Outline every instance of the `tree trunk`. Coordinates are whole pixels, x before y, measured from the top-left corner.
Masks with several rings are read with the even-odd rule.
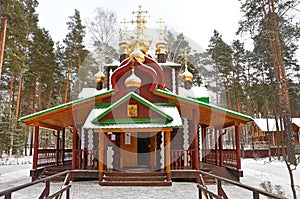
[[[64,99],[64,103],[67,103],[68,101],[69,86],[70,76],[72,66],[72,62],[70,60],[70,64],[68,68],[68,73],[66,82],[65,95]]]
[[[6,35],[7,23],[8,20],[6,15],[9,11],[9,4],[7,3],[5,8],[5,12],[2,20],[2,31],[0,45],[0,82],[1,84],[2,71],[3,61],[5,46]]]

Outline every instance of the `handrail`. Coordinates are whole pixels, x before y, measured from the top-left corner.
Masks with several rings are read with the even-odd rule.
[[[5,195],[4,199],[11,199],[12,197],[12,193],[29,187],[40,183],[45,183],[45,187],[39,198],[61,198],[62,193],[65,191],[66,191],[66,198],[69,199],[69,191],[71,186],[70,183],[70,175],[71,171],[70,170],[66,170],[66,171],[61,172],[45,178],[40,180],[37,180],[32,182],[17,186],[18,187],[11,188],[4,191],[0,192],[0,197]],[[65,175],[66,175],[63,187],[57,192],[55,193],[51,196],[49,196],[50,190],[50,181],[56,178]]]
[[[199,171],[200,175],[206,175],[215,179],[217,183],[218,189],[217,187],[218,192],[217,196],[223,196],[224,198],[228,198],[227,197],[223,188],[222,187],[222,181],[248,190],[253,192],[253,199],[258,199],[259,197],[259,195],[263,195],[269,197],[273,199],[287,199],[287,198],[273,194],[257,188],[234,181],[228,179],[212,174],[203,171]],[[199,194],[199,197],[200,199],[200,195]],[[200,188],[199,186],[198,189]],[[199,193],[200,194],[200,190]]]

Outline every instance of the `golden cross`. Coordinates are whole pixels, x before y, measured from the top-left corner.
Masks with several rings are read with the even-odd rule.
[[[182,55],[184,59],[185,66],[185,70],[187,70],[188,66],[188,56],[189,56],[186,50],[185,50],[183,55],[182,53]]]
[[[159,19],[156,23],[160,24],[159,25],[159,32],[160,30],[159,36],[159,40],[163,40],[163,30],[164,32],[163,28],[163,24],[165,23],[160,17]]]
[[[145,28],[145,24],[147,23],[146,17],[150,17],[145,15],[148,14],[148,11],[144,10],[142,10],[141,6],[139,6],[139,10],[137,11],[132,11],[133,16],[134,15],[136,14],[136,20],[131,20],[132,25],[134,23],[138,24],[137,25],[137,36],[139,39],[139,35],[142,34]]]
[[[122,24],[123,24],[123,29],[122,33],[124,38],[127,39],[128,26],[127,28],[126,24],[131,22],[127,21],[124,17],[123,21],[119,22]]]

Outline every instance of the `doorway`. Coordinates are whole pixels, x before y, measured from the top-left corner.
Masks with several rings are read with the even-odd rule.
[[[137,133],[138,137],[138,150],[137,148],[138,156],[138,166],[142,166],[149,167],[150,165],[150,147],[151,149],[150,140],[150,133]]]

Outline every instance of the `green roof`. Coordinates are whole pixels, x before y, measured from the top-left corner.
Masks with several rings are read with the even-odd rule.
[[[146,106],[152,110],[158,113],[167,119],[167,120],[172,121],[173,119],[173,118],[162,111],[155,105],[149,101],[145,99],[133,92],[130,92],[119,100],[110,106],[102,113],[94,119],[93,118],[92,123],[98,123],[101,118],[108,114],[110,112],[114,109],[116,108],[131,98],[132,98],[138,101]]]
[[[192,103],[208,108],[212,109],[213,110],[219,111],[230,115],[238,117],[245,120],[252,121],[253,121],[253,118],[247,115],[233,111],[220,107],[207,103],[200,101],[199,101],[195,99],[183,97],[176,94],[166,89],[163,90],[159,89],[155,89],[154,93],[162,94],[166,96],[170,96],[170,97],[179,99]]]
[[[78,99],[67,103],[63,104],[47,109],[31,114],[20,118],[19,121],[22,121],[30,119],[44,114],[48,113],[65,108],[70,107],[74,105],[80,104],[82,102],[97,98],[105,95],[113,93],[113,90],[109,90],[101,93],[94,96],[89,97],[85,98]]]

